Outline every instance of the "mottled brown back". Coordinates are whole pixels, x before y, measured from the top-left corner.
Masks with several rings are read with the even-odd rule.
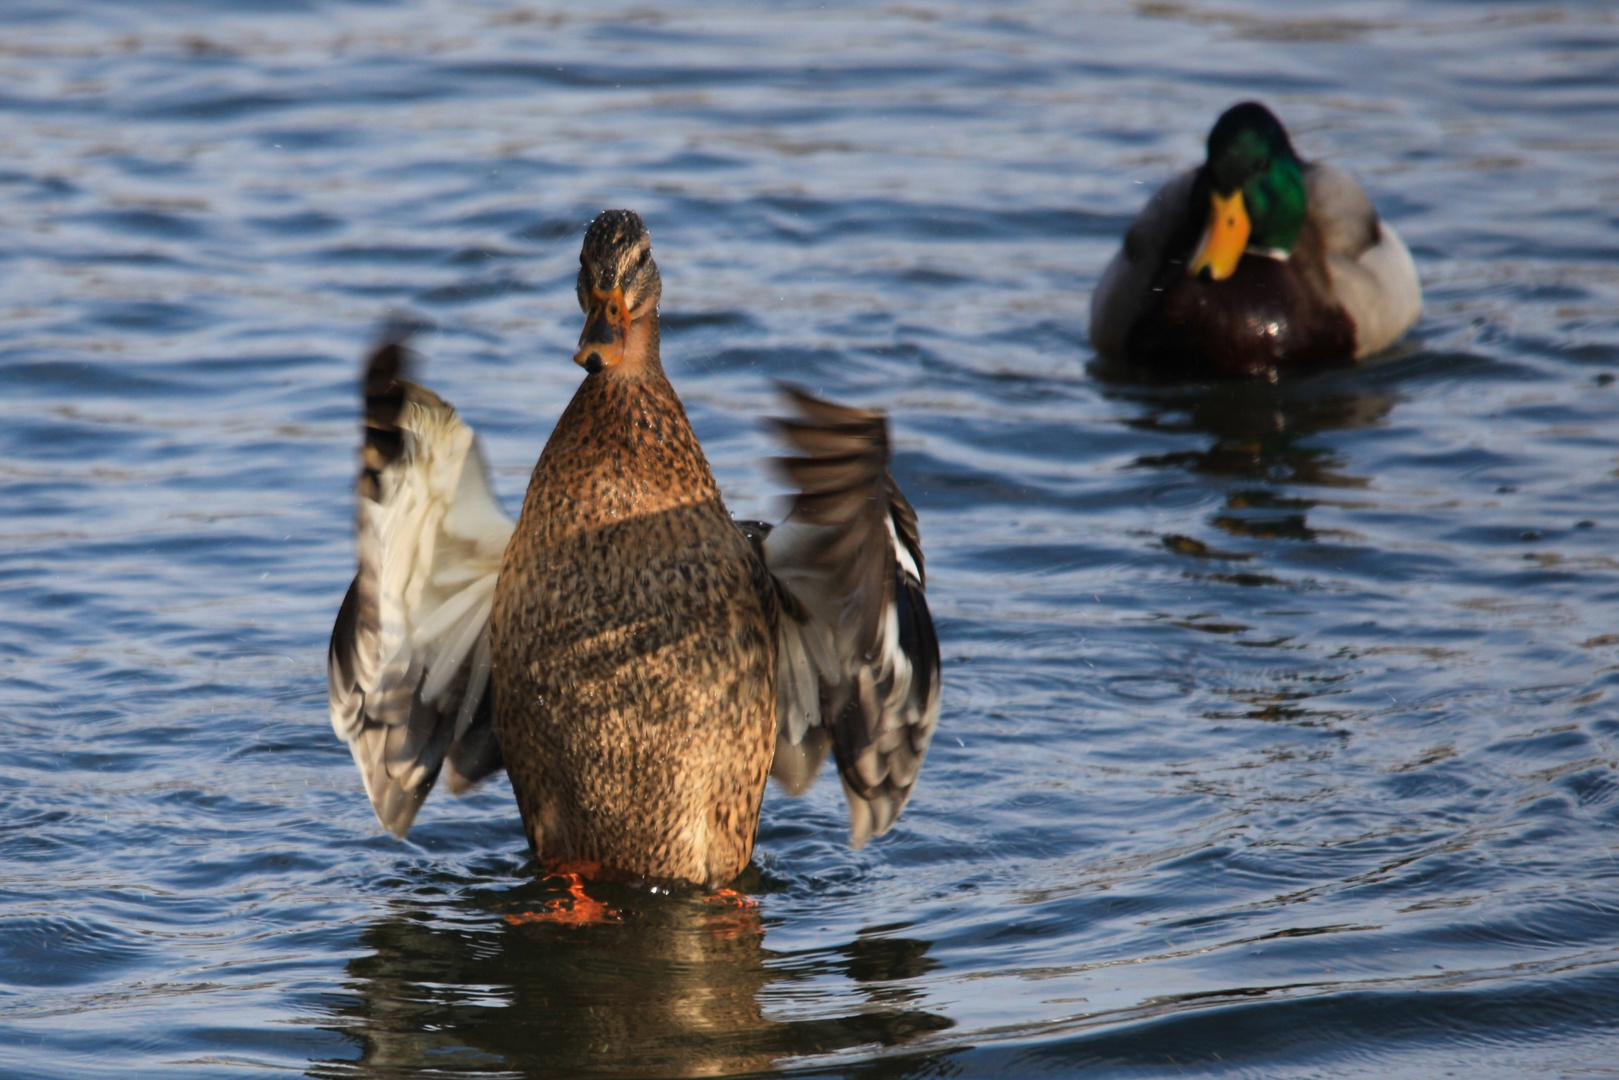
[[[588,860],[627,874],[721,885],[747,866],[775,737],[775,607],[768,572],[728,514],[676,394],[654,360],[634,374],[610,371],[587,376],[562,417],[535,468],[516,532],[506,553],[492,616],[493,680],[499,738],[531,845],[546,860]]]

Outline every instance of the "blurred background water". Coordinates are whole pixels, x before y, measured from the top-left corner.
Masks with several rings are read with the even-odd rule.
[[[1611,3],[1203,1],[555,6],[527,0],[11,2],[0,11],[0,1071],[18,1077],[341,1077],[800,1074],[835,1076],[1586,1076],[1619,1074],[1619,626],[1614,622],[1619,526],[1619,20]],[[324,643],[350,572],[357,362],[385,318],[424,319],[425,378],[480,429],[510,506],[576,381],[573,279],[582,226],[598,208],[625,205],[649,221],[665,280],[665,359],[736,514],[775,516],[780,491],[764,470],[776,377],[892,413],[899,479],[919,509],[947,670],[942,725],[917,796],[890,837],[851,852],[835,783],[796,801],[769,794],[746,908],[604,890],[630,922],[578,929],[507,920],[556,894],[531,865],[504,780],[461,800],[435,794],[406,843],[382,835],[325,716]],[[1218,111],[1253,95],[1277,109],[1303,152],[1350,167],[1414,249],[1428,306],[1406,348],[1371,367],[1278,385],[1130,385],[1097,370],[1085,337],[1088,290],[1151,187],[1194,161]]]

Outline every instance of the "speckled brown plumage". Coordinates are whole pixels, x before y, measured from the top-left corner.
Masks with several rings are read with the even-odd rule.
[[[498,733],[532,847],[545,859],[587,860],[641,875],[722,884],[749,861],[776,734],[774,596],[764,566],[729,516],[678,397],[657,362],[654,351],[636,372],[611,369],[587,376],[556,427],[534,471],[519,522],[503,566],[491,623]]]

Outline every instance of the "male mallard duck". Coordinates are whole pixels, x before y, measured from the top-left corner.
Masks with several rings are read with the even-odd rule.
[[[1421,314],[1421,290],[1411,255],[1392,227],[1382,221],[1361,186],[1343,170],[1327,164],[1300,161],[1282,124],[1261,104],[1246,101],[1223,113],[1208,137],[1206,163],[1169,181],[1156,192],[1132,225],[1092,296],[1090,338],[1101,355],[1173,369],[1247,375],[1349,362],[1383,350],[1397,340]]]
[[[891,478],[884,416],[788,391],[801,416],[779,426],[799,455],[782,463],[799,492],[782,526],[733,522],[659,356],[660,277],[646,227],[633,211],[604,211],[586,231],[577,290],[586,318],[575,359],[588,372],[542,451],[515,528],[493,493],[477,437],[448,404],[402,375],[403,348],[391,342],[373,354],[366,377],[363,464],[358,486],[358,572],[339,613],[328,652],[332,724],[354,754],[380,822],[402,837],[443,767],[457,791],[505,765],[531,846],[547,863],[595,863],[608,873],[721,886],[748,865],[768,774],[798,792],[812,779],[831,745],[850,809],[852,843],[887,831],[908,799],[938,718],[939,650],[924,594],[923,560],[914,512]]]

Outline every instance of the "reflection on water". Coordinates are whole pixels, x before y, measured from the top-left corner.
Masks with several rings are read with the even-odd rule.
[[[1400,397],[1377,368],[1267,381],[1168,382],[1135,369],[1099,361],[1092,367],[1109,400],[1131,408],[1119,421],[1132,430],[1212,439],[1205,447],[1135,456],[1135,469],[1183,470],[1203,478],[1220,493],[1220,505],[1206,519],[1222,538],[1213,542],[1177,532],[1161,537],[1165,549],[1194,561],[1186,578],[1201,583],[1270,590],[1294,587],[1287,579],[1266,571],[1263,544],[1341,542],[1338,530],[1313,525],[1308,515],[1326,501],[1336,509],[1354,505],[1350,492],[1371,488],[1375,478],[1355,472],[1343,452],[1317,438],[1323,434],[1371,427],[1388,419]],[[1185,615],[1163,615],[1168,624],[1206,634],[1232,636],[1244,647],[1279,651],[1263,682],[1223,687],[1203,715],[1213,721],[1247,720],[1332,730],[1349,718],[1325,703],[1352,688],[1349,672],[1324,670],[1312,660],[1299,666],[1300,650],[1292,634],[1272,616],[1268,633],[1246,621],[1212,610]]]
[[[762,1071],[786,1059],[863,1047],[891,1047],[953,1026],[946,1017],[915,1007],[921,995],[909,984],[934,968],[927,941],[901,936],[902,926],[874,927],[839,947],[786,955],[766,949],[767,926],[754,900],[686,894],[662,895],[594,882],[588,892],[625,916],[620,922],[568,927],[531,918],[559,898],[555,878],[497,892],[469,889],[452,910],[425,911],[403,903],[361,933],[365,954],[349,961],[346,989],[354,996],[337,1010],[341,1031],[360,1046],[359,1059],[332,1061],[313,1069],[313,1076],[383,1076],[430,1060],[441,1072],[549,1077],[581,1076],[713,1076]],[[817,982],[853,981],[864,1006],[832,1016],[772,1017],[771,999],[785,1003]]]
[[[1212,383],[1160,383],[1127,381],[1119,370],[1097,364],[1093,372],[1106,381],[1106,395],[1112,400],[1136,404],[1141,413],[1123,421],[1133,429],[1160,432],[1201,432],[1215,437],[1209,449],[1138,457],[1137,464],[1152,467],[1179,467],[1214,476],[1264,482],[1271,485],[1302,484],[1349,488],[1365,487],[1368,479],[1342,472],[1343,463],[1330,450],[1307,444],[1308,437],[1325,432],[1368,427],[1385,419],[1398,398],[1389,388],[1363,389],[1355,385],[1356,374],[1332,374],[1273,383],[1259,380],[1230,380]],[[1236,498],[1258,500],[1275,499],[1270,492],[1246,488]]]
[[[1342,455],[1311,440],[1325,432],[1368,427],[1386,419],[1398,396],[1388,388],[1365,389],[1355,386],[1356,373],[1279,381],[1239,380],[1192,384],[1132,381],[1130,370],[1098,363],[1093,372],[1108,383],[1108,398],[1135,406],[1139,411],[1121,421],[1132,429],[1162,433],[1200,433],[1214,437],[1208,448],[1136,456],[1137,467],[1184,469],[1216,479],[1238,481],[1224,486],[1224,508],[1210,519],[1215,527],[1236,539],[1314,541],[1320,533],[1308,523],[1307,514],[1320,500],[1282,490],[1290,485],[1348,489],[1367,488],[1371,478],[1347,472]],[[1163,537],[1166,548],[1196,557],[1236,560],[1251,557],[1245,553],[1218,549],[1179,533]]]

